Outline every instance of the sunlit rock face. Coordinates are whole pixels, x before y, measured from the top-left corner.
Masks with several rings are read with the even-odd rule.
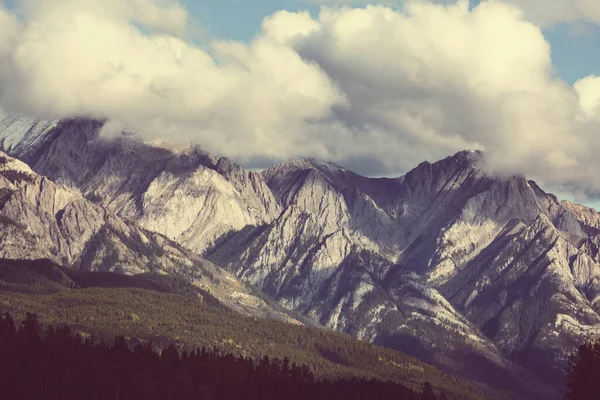
[[[111,211],[82,197],[78,191],[56,184],[46,177],[38,175],[24,163],[0,152],[0,259],[49,259],[65,266],[93,271],[111,271],[130,275],[148,272],[154,272],[180,275],[218,299],[223,304],[246,315],[271,317],[294,323],[299,322],[283,313],[280,308],[271,306],[255,294],[253,290],[233,275],[160,234],[141,228],[133,221],[121,218]]]
[[[159,232],[198,253],[213,245],[215,240],[230,232],[240,230],[248,225],[259,225],[270,222],[281,210],[260,174],[246,171],[226,159],[216,159],[198,148],[169,149],[163,146],[141,142],[133,132],[110,141],[99,136],[102,123],[83,119],[47,122],[42,122],[31,119],[7,119],[0,123],[0,145],[10,154],[26,162],[37,172],[60,184],[75,188],[87,198],[122,216],[136,220],[142,227]],[[21,144],[20,139],[28,142]]]
[[[175,149],[156,143],[144,143],[132,133],[109,140],[98,137],[102,123],[81,119],[49,122],[20,119],[0,121],[0,144],[3,150],[27,163],[33,171],[67,187],[52,203],[55,209],[74,204],[62,214],[67,222],[82,208],[90,208],[85,214],[104,213],[168,237],[189,251],[204,256],[242,280],[262,290],[281,305],[315,319],[327,327],[367,340],[396,348],[441,366],[499,386],[490,376],[502,371],[513,371],[501,378],[523,388],[533,382],[544,382],[529,393],[549,397],[561,389],[564,360],[578,343],[599,333],[600,215],[594,210],[568,202],[561,202],[521,175],[501,178],[488,175],[481,167],[483,154],[467,150],[435,163],[424,162],[401,178],[366,178],[334,164],[311,159],[293,159],[260,173],[246,171],[228,159],[214,157],[196,147]],[[50,241],[61,249],[53,250],[67,261],[75,259],[97,228],[95,217],[73,224],[72,232],[32,223],[31,230]],[[31,213],[25,199],[16,199],[12,202],[22,204],[19,213]],[[76,192],[95,203],[66,200]],[[31,240],[31,236],[11,234],[17,244]]]

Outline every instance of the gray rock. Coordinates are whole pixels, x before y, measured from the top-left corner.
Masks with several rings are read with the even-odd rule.
[[[123,219],[106,209],[83,198],[77,191],[56,184],[32,171],[27,165],[0,152],[0,259],[34,259],[47,258],[65,266],[93,271],[111,271],[131,275],[150,271],[180,275],[215,297],[223,304],[246,315],[277,318],[292,323],[300,323],[287,315],[280,307],[269,305],[252,289],[224,270],[172,241],[160,234],[140,228],[131,220]]]

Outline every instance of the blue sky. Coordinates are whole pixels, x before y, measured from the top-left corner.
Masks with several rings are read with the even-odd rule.
[[[573,27],[567,24],[563,24],[554,28],[546,30],[544,33],[546,38],[550,43],[552,47],[552,57],[554,65],[559,75],[568,82],[572,84],[578,79],[591,74],[600,74],[600,38],[600,26],[591,24],[585,25],[586,32],[582,34],[577,34],[573,32]]]
[[[310,10],[314,15],[318,13],[319,7],[293,0],[188,0],[185,5],[192,15],[202,26],[210,36],[235,40],[246,41],[250,38],[259,30],[262,20],[267,16],[284,9],[289,11]]]
[[[308,3],[304,1],[288,0],[189,0],[183,3],[190,12],[192,16],[202,27],[205,31],[207,38],[229,39],[239,41],[247,41],[257,33],[263,18],[279,10],[286,10],[290,11],[307,10],[313,15],[318,15],[319,7],[317,3]],[[585,25],[561,24],[544,30],[544,34],[552,47],[552,55],[554,66],[558,75],[571,84],[582,77],[592,74],[600,74],[600,26],[590,23]],[[583,27],[584,32],[577,32],[576,27]],[[480,1],[471,1],[471,5],[475,6]]]

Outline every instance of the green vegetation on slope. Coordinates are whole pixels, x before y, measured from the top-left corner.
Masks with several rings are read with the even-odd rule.
[[[78,335],[73,335],[69,327],[56,328],[50,325],[43,331],[35,314],[27,314],[27,318],[18,324],[7,314],[0,317],[0,398],[15,400],[43,399],[48,400],[115,399],[174,400],[295,400],[329,400],[336,397],[351,400],[377,399],[382,400],[438,400],[429,382],[425,384],[420,394],[398,383],[373,380],[316,380],[308,367],[264,356],[258,363],[246,357],[237,357],[214,350],[200,349],[190,352],[180,352],[172,345],[158,353],[148,344],[129,345],[124,337],[117,337],[111,345],[84,340]]]
[[[265,355],[282,359],[286,357],[297,363],[309,366],[318,378],[362,377],[396,381],[418,390],[426,380],[452,398],[481,398],[480,394],[467,384],[415,359],[406,356],[398,352],[353,339],[347,336],[322,329],[296,326],[271,320],[244,317],[208,301],[202,293],[195,293],[193,286],[179,282],[176,278],[157,276],[122,277],[86,272],[72,273],[45,261],[24,262],[5,262],[0,262],[0,312],[10,312],[16,319],[23,319],[27,312],[36,313],[43,324],[66,324],[82,332],[107,340],[119,335],[144,340],[152,340],[153,344],[164,348],[171,343],[188,348],[217,346],[224,351],[257,359]],[[174,288],[181,294],[165,293]]]

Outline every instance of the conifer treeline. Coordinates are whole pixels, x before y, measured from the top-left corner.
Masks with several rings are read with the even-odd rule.
[[[565,381],[568,391],[565,396],[565,400],[587,400],[600,398],[600,342],[599,340],[581,345],[569,361],[565,377]]]
[[[97,343],[73,334],[68,326],[42,330],[36,315],[29,313],[18,327],[10,315],[0,315],[0,398],[16,400],[27,399],[64,400],[144,399],[198,400],[203,399],[226,400],[255,399],[265,400],[276,399],[327,399],[342,398],[346,400],[361,399],[418,399],[427,400],[436,398],[429,384],[425,385],[423,392],[419,394],[398,383],[359,379],[328,381],[317,381],[307,366],[299,366],[286,360],[270,359],[265,356],[257,363],[247,358],[220,353],[218,349],[198,349],[180,354],[173,345],[157,354],[149,343],[139,343],[132,350],[124,337],[117,337],[112,344]]]

